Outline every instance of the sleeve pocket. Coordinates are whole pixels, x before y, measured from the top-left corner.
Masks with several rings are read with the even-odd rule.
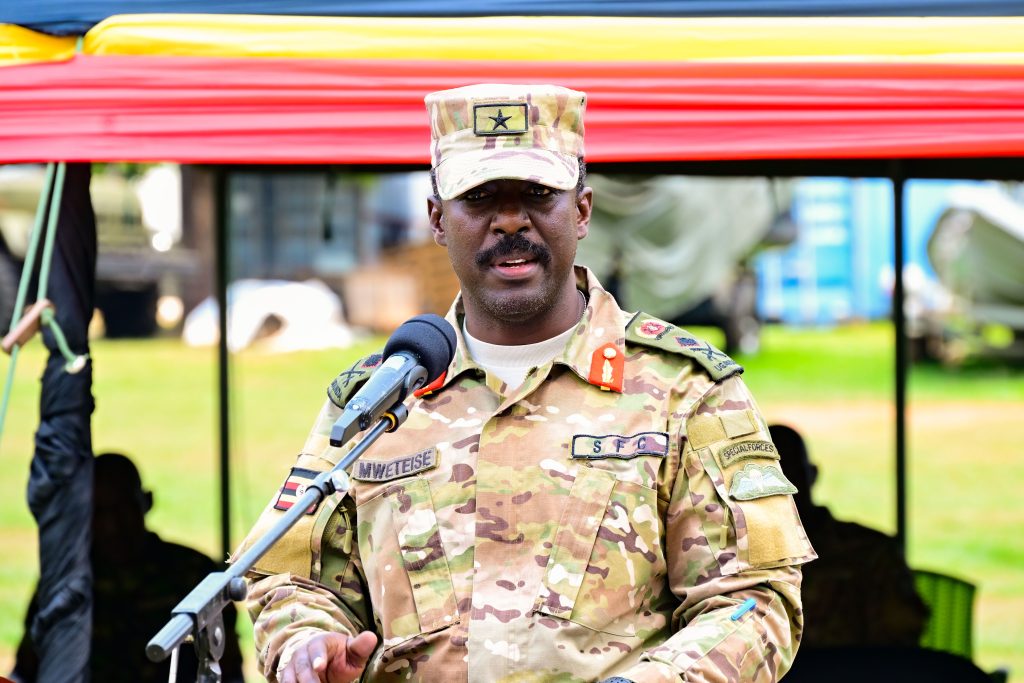
[[[722,471],[710,448],[702,448],[698,453],[704,468],[713,482],[717,493],[728,509],[733,523],[728,530],[730,537],[724,545],[733,544],[736,554],[736,571],[741,572],[752,569],[760,569],[789,564],[794,564],[794,560],[809,559],[814,556],[800,523],[793,499],[790,495],[776,494],[740,501],[729,494],[733,468]]]

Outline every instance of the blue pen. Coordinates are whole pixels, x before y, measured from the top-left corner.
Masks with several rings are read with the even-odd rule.
[[[751,610],[755,607],[756,603],[755,599],[751,598],[747,598],[742,604],[738,606],[735,612],[730,617],[732,621],[738,621],[743,615]]]

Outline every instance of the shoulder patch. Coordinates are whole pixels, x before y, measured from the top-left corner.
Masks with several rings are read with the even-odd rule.
[[[288,476],[281,488],[273,506],[276,510],[288,511],[305,493],[309,484],[313,482],[320,472],[298,467],[292,467]],[[310,515],[314,514],[320,502],[306,510],[306,514]]]
[[[779,467],[772,464],[764,465],[759,465],[755,463],[748,463],[743,469],[734,475],[729,493],[733,499],[747,501],[772,495],[797,493],[796,487],[784,476]]]
[[[628,323],[626,329],[626,343],[633,343],[688,357],[704,368],[714,380],[718,381],[743,372],[743,368],[726,354],[705,341],[695,338],[688,331],[639,311]]]
[[[340,373],[328,386],[327,395],[331,402],[343,409],[348,400],[352,396],[362,383],[366,381],[381,364],[382,360],[382,353],[375,353],[358,360],[348,369]]]

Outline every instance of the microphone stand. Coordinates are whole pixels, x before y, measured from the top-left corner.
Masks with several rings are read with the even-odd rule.
[[[222,611],[230,601],[240,601],[246,597],[247,587],[244,576],[267,551],[310,509],[335,492],[346,493],[350,487],[350,480],[345,470],[384,433],[395,431],[408,418],[408,410],[400,401],[375,424],[361,441],[346,454],[333,469],[317,476],[304,493],[275,524],[225,571],[209,573],[172,611],[173,616],[146,646],[147,657],[155,663],[164,660],[191,636],[194,643],[199,661],[197,683],[221,683],[220,661],[226,640],[222,616]],[[172,667],[170,683],[174,683],[175,667]]]

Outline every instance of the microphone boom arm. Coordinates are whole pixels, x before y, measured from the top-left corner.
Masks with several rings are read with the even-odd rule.
[[[408,409],[399,402],[382,415],[378,421],[366,434],[333,468],[318,475],[303,494],[281,518],[225,571],[211,573],[190,592],[172,611],[173,616],[146,646],[147,657],[154,662],[162,661],[190,636],[194,638],[201,656],[198,683],[220,683],[220,670],[217,661],[223,651],[225,638],[221,613],[230,601],[242,601],[248,592],[244,576],[267,551],[290,530],[307,511],[335,492],[347,492],[350,487],[350,480],[345,470],[369,448],[383,433],[395,431],[408,418]],[[407,386],[415,386],[414,371]]]

